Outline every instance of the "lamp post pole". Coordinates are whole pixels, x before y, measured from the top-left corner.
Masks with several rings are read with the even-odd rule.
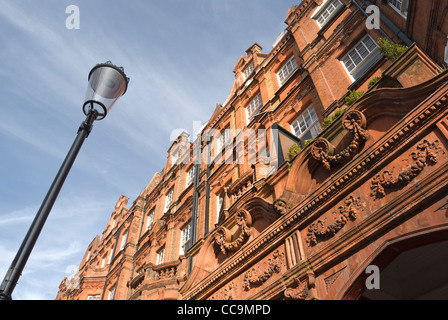
[[[11,300],[13,291],[18,281],[30,255],[44,225],[70,170],[85,140],[89,135],[92,129],[94,121],[104,119],[109,111],[117,100],[121,96],[126,92],[129,80],[125,74],[123,68],[117,67],[109,61],[103,64],[99,64],[93,68],[89,75],[89,85],[85,102],[83,108],[86,119],[80,126],[75,140],[53,182],[22,243],[0,287],[0,300]],[[98,111],[95,107],[99,107]]]
[[[6,275],[0,288],[0,300],[11,300],[11,296],[14,289],[36,242],[50,212],[62,187],[83,143],[91,131],[95,120],[98,114],[96,110],[92,109],[85,120],[81,125],[78,131],[77,136],[52,184],[23,241],[21,246]]]

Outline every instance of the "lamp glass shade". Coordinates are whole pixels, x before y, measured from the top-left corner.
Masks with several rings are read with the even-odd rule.
[[[89,83],[83,108],[84,113],[87,115],[91,109],[95,109],[98,113],[98,119],[103,119],[111,109],[117,100],[126,92],[129,80],[124,72],[123,68],[117,67],[110,62],[106,62],[106,63],[95,66],[91,71],[88,79]]]

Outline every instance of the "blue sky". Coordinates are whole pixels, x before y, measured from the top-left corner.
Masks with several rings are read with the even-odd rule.
[[[128,90],[104,120],[96,122],[70,173],[13,294],[15,300],[54,299],[63,278],[73,276],[73,270],[80,262],[88,245],[97,234],[101,235],[120,195],[128,195],[131,204],[145,187],[155,172],[161,172],[167,158],[171,132],[179,127],[192,133],[194,121],[208,121],[217,103],[223,103],[230,92],[234,79],[233,68],[246,49],[257,41],[268,54],[278,34],[286,27],[284,23],[288,9],[300,0],[131,0],[127,1],[83,0],[0,0],[0,227],[0,276],[2,280],[76,135],[78,127],[85,118],[81,109],[87,86],[87,76],[93,65],[110,60],[124,69],[131,80]],[[66,7],[76,4],[80,11],[80,29],[66,29]]]

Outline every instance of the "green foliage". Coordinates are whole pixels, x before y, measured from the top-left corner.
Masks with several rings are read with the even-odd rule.
[[[336,117],[333,116],[328,116],[330,117],[326,117],[323,121],[321,126],[323,127],[321,128],[325,128],[332,124],[334,122],[334,118]]]
[[[292,161],[297,155],[298,154],[300,153],[301,149],[297,144],[293,144],[289,149],[288,152],[287,157],[288,155],[288,161]]]
[[[372,88],[381,78],[382,77],[375,77],[371,79],[368,85],[368,89]]]
[[[402,55],[408,48],[409,47],[398,44],[393,44],[389,39],[385,37],[381,37],[377,42],[380,47],[381,54],[387,58],[389,60],[394,61]]]
[[[331,116],[329,116],[324,119],[321,125],[322,127],[322,129],[324,129],[333,123],[335,119],[336,119],[345,112],[345,109],[339,109]]]
[[[353,105],[364,93],[365,92],[359,92],[355,90],[351,90],[349,95],[345,98],[346,105],[349,106]]]
[[[338,118],[340,115],[344,114],[346,109],[344,108],[345,109],[340,109],[336,110],[334,115],[334,119]]]
[[[314,139],[313,137],[312,139],[311,139],[304,141],[303,146],[304,148],[311,143]]]

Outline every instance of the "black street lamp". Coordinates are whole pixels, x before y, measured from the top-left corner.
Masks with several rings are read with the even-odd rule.
[[[13,291],[49,214],[83,143],[90,133],[92,129],[94,121],[104,119],[117,100],[126,92],[129,81],[122,67],[117,67],[109,61],[105,63],[96,65],[91,71],[88,78],[89,84],[83,109],[86,119],[80,126],[75,140],[52,184],[39,210],[12,263],[5,276],[0,288],[0,300],[11,300]]]

